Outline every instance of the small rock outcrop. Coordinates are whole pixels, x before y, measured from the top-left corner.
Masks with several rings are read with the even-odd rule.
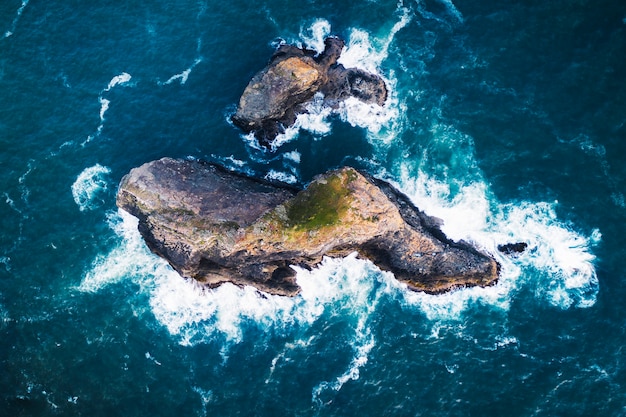
[[[122,179],[117,196],[118,206],[139,218],[139,230],[152,251],[163,257],[182,275],[213,287],[228,281],[240,286],[250,285],[268,293],[293,296],[300,291],[291,264],[311,268],[320,262],[323,256],[344,256],[355,251],[415,290],[437,293],[459,287],[491,285],[497,281],[499,266],[493,258],[478,251],[467,243],[450,241],[439,229],[440,220],[424,214],[390,184],[348,167],[326,173],[318,177],[303,190],[261,181],[228,171],[216,165],[195,161],[165,158],[134,169]]]
[[[344,41],[336,37],[330,37],[325,40],[325,50],[316,57],[314,51],[290,45],[281,45],[273,55],[268,65],[253,77],[242,94],[236,113],[232,117],[233,123],[246,132],[253,132],[262,145],[269,146],[278,134],[283,133],[285,129],[294,123],[298,114],[306,112],[306,105],[317,92],[324,94],[325,105],[336,107],[339,101],[354,97],[367,103],[375,103],[381,106],[385,103],[387,96],[387,89],[381,77],[356,68],[346,68],[337,62],[344,46]]]
[[[510,243],[498,245],[497,249],[501,252],[507,255],[511,255],[523,253],[527,248],[528,244],[524,242],[517,242],[515,243]]]

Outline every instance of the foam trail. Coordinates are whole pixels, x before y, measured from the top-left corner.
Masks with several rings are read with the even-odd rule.
[[[13,35],[19,20],[24,10],[28,4],[30,0],[22,0],[22,1],[21,5],[17,11],[16,15],[12,22],[11,27],[11,29],[6,31],[4,35],[5,39]]]
[[[84,146],[92,140],[100,135],[103,129],[104,125],[105,118],[105,114],[108,110],[111,103],[109,99],[104,98],[104,93],[109,92],[113,88],[119,85],[124,85],[129,83],[132,77],[129,73],[124,72],[120,74],[113,77],[109,82],[106,88],[101,91],[98,98],[100,105],[101,105],[99,113],[100,123],[94,135],[89,135],[87,139],[80,146]]]
[[[110,91],[115,86],[128,83],[131,79],[133,77],[129,74],[125,72],[113,77],[110,81],[108,85],[103,91],[104,92]]]
[[[612,170],[606,155],[606,148],[601,144],[595,143],[589,136],[580,133],[578,136],[571,140],[558,139],[562,142],[577,146],[581,151],[597,160],[597,162],[600,166],[605,177],[605,183],[611,188],[611,199],[615,205],[621,208],[626,208],[626,201],[624,195],[621,191],[620,186],[613,175],[611,175]]]
[[[34,161],[32,158],[28,163],[26,172],[18,178],[19,187],[21,191],[21,199],[27,206],[29,203],[30,191],[28,187],[25,185],[27,177],[31,174],[31,172],[35,169],[33,165]]]
[[[173,83],[173,82],[178,80],[180,83],[180,85],[184,85],[187,81],[190,73],[198,64],[202,62],[202,58],[197,58],[191,66],[185,70],[178,74],[171,76],[167,81],[157,83],[160,85],[168,85]]]
[[[124,73],[116,76],[111,79],[108,85],[101,93],[99,97],[99,101],[101,104],[100,115],[100,119],[103,123],[104,119],[104,115],[109,108],[110,100],[103,98],[103,94],[109,91],[116,86],[125,84],[129,82],[131,78],[130,74],[124,72]]]
[[[367,364],[370,352],[376,343],[374,338],[368,326],[368,320],[374,308],[371,308],[367,313],[359,317],[354,339],[352,343],[354,352],[353,357],[346,371],[337,377],[332,381],[326,381],[322,382],[312,389],[312,400],[320,406],[329,403],[324,398],[327,393],[338,392],[343,386],[347,382],[351,380],[358,380],[360,376],[360,369]]]
[[[160,362],[154,357],[149,353],[151,352],[146,352],[145,354],[145,358],[151,361],[157,365],[157,366],[161,366],[163,364]]]
[[[22,211],[18,208],[17,207],[15,202],[6,191],[3,194],[5,198],[5,203],[13,210],[19,214],[22,214]]]
[[[104,192],[108,186],[106,176],[111,173],[110,168],[97,164],[88,168],[87,168],[80,173],[71,187],[72,194],[75,202],[81,211],[90,210],[95,208],[98,206],[96,198]]]
[[[11,321],[11,319],[8,312],[4,306],[5,305],[0,304],[0,328]]]
[[[100,97],[99,100],[101,106],[99,114],[101,122],[105,121],[104,120],[104,116],[106,112],[109,108],[110,102],[110,100]]]
[[[17,223],[19,231],[17,239],[14,240],[12,247],[8,249],[4,256],[0,258],[5,267],[7,271],[11,271],[10,259],[9,254],[16,250],[23,240],[23,230],[25,221],[30,217],[22,211],[17,205],[7,192],[4,192],[5,202],[13,211],[19,215],[19,219]],[[28,189],[22,185],[22,177],[20,177],[20,188],[23,188],[22,193],[22,198],[24,203],[28,203],[27,199],[28,193]],[[30,170],[30,163],[29,168]]]
[[[332,304],[341,308],[340,313],[343,317],[350,317],[356,321],[354,328],[354,335],[350,343],[353,354],[351,361],[346,370],[331,381],[322,381],[312,389],[312,400],[319,405],[327,404],[347,381],[360,379],[360,369],[367,364],[370,352],[376,346],[376,341],[371,331],[371,318],[378,306],[380,300],[390,295],[395,287],[395,280],[390,273],[382,273],[370,262],[357,259],[358,254],[354,253],[342,259],[326,259],[321,267],[312,271],[299,271],[298,282],[302,287],[302,298],[324,300],[319,304],[324,305]],[[340,285],[339,291],[331,285],[335,282]],[[328,266],[335,266],[329,271]]]

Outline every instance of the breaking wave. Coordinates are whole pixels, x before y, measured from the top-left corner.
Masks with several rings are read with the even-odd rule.
[[[185,280],[163,260],[149,251],[137,229],[138,219],[121,210],[109,215],[109,223],[120,239],[119,244],[107,254],[96,258],[77,289],[83,292],[97,292],[110,285],[130,282],[139,287],[141,293],[148,296],[150,308],[155,318],[182,345],[188,346],[216,341],[223,344],[222,355],[228,356],[229,347],[244,340],[246,328],[252,326],[286,335],[291,334],[299,329],[334,320],[338,315],[343,319],[350,318],[349,343],[346,347],[353,355],[346,369],[332,380],[320,382],[311,394],[318,400],[339,390],[347,380],[359,379],[359,369],[367,363],[369,353],[376,343],[370,328],[370,321],[380,301],[399,288],[390,274],[382,273],[371,263],[357,258],[356,253],[341,259],[325,258],[318,267],[310,271],[297,268],[297,281],[303,290],[300,295],[292,298],[261,293],[252,287],[239,288],[229,283],[210,290],[198,285],[192,280]],[[274,369],[282,366],[278,357],[273,364]]]
[[[97,164],[87,168],[80,173],[71,187],[73,198],[81,211],[90,210],[100,206],[104,202],[99,198],[108,188],[107,175],[111,173],[110,168]]]
[[[466,289],[438,296],[430,296],[419,293],[407,293],[406,299],[413,304],[421,306],[430,318],[459,317],[462,311],[475,301],[486,303],[506,310],[515,291],[522,287],[530,285],[537,289],[535,295],[556,307],[565,309],[571,307],[588,307],[594,305],[598,291],[598,281],[593,261],[592,247],[601,240],[600,230],[593,230],[590,236],[585,236],[574,230],[573,226],[559,221],[555,212],[556,203],[534,202],[525,201],[514,204],[497,204],[489,194],[485,183],[477,181],[460,187],[453,193],[450,184],[433,179],[422,171],[415,177],[411,177],[405,168],[398,187],[411,198],[415,205],[427,213],[443,220],[442,231],[453,240],[466,240],[494,256],[502,266],[499,283],[495,287]],[[499,244],[526,242],[527,248],[523,253],[513,256],[504,255],[497,250]]]

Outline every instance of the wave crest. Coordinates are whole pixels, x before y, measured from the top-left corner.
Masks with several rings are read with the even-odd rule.
[[[71,187],[73,198],[81,211],[90,210],[94,209],[100,206],[103,202],[99,197],[108,189],[108,184],[107,175],[112,172],[108,167],[97,164],[82,171],[77,177]]]

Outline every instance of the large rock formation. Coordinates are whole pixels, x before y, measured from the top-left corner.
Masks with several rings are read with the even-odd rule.
[[[267,146],[287,127],[294,123],[297,115],[306,111],[306,105],[318,91],[324,95],[325,104],[334,107],[342,100],[351,96],[368,103],[376,103],[382,106],[387,98],[387,89],[381,77],[355,68],[347,69],[337,62],[344,46],[344,41],[336,37],[330,37],[325,40],[325,50],[316,58],[313,51],[296,47],[292,45],[281,45],[272,57],[268,65],[253,77],[242,94],[236,113],[232,118],[233,122],[246,132],[253,132],[262,145]]]
[[[117,196],[118,206],[139,218],[139,230],[152,250],[169,261],[179,273],[212,287],[225,282],[253,286],[272,294],[295,295],[299,290],[291,264],[311,268],[325,256],[343,256],[356,251],[415,290],[437,293],[458,287],[493,284],[497,280],[499,267],[495,260],[463,242],[453,243],[439,229],[440,221],[421,212],[403,195],[389,184],[351,168],[343,168],[320,175],[302,191],[245,177],[211,164],[193,161],[164,158],[134,169],[122,179]]]

